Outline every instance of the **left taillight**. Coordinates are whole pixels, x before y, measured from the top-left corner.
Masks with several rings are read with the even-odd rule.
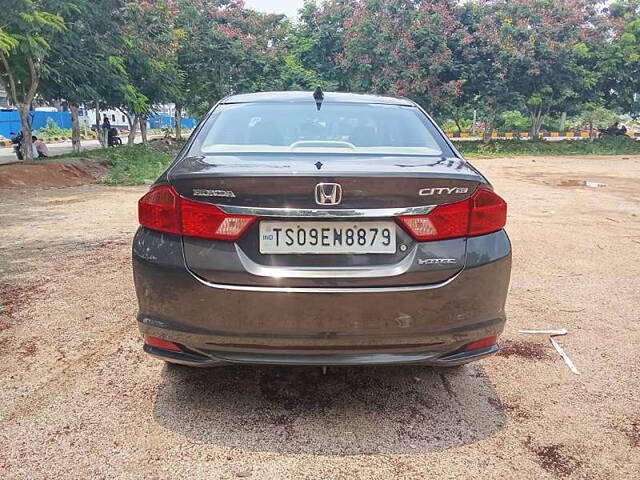
[[[162,232],[215,240],[232,241],[239,239],[255,220],[255,216],[228,215],[214,205],[182,198],[171,186],[162,185],[153,188],[140,199],[138,207],[140,225],[150,229]]]
[[[142,197],[138,203],[138,212],[139,222],[141,226],[157,231],[174,234],[181,234],[180,207],[180,198],[176,191],[171,187],[167,185],[160,185],[153,188]]]
[[[255,220],[255,216],[228,215],[214,205],[202,202],[181,198],[181,207],[182,229],[183,235],[202,238],[229,241],[234,241],[240,238]]]

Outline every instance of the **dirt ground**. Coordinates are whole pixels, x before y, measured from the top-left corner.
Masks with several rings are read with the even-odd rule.
[[[501,342],[503,349],[496,357],[454,371],[420,367],[330,368],[324,377],[319,368],[238,367],[209,370],[169,368],[143,354],[135,323],[136,306],[130,266],[130,241],[136,225],[136,201],[145,187],[125,188],[85,185],[66,188],[0,190],[0,440],[0,477],[8,479],[99,478],[294,479],[487,478],[640,478],[640,329],[640,157],[492,159],[474,161],[509,202],[508,230],[514,247],[513,275],[508,304],[509,321]],[[568,328],[569,334],[558,339],[581,373],[574,376],[544,337],[518,334],[518,328]],[[605,187],[593,188],[582,185],[583,180],[606,183]]]
[[[50,159],[46,160],[35,160],[31,162],[21,162],[0,166],[0,190],[7,189],[41,188],[58,187],[78,186],[93,182],[104,177],[107,172],[107,167],[97,162],[84,159],[67,159],[61,160]]]

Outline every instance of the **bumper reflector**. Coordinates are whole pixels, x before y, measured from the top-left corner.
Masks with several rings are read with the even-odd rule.
[[[153,347],[165,350],[177,352],[181,352],[182,350],[178,345],[172,342],[155,337],[151,336],[145,336],[145,343],[150,346]]]
[[[467,345],[463,349],[463,351],[468,351],[479,350],[487,348],[492,346],[496,344],[497,339],[496,335],[491,337],[489,337],[475,341]]]

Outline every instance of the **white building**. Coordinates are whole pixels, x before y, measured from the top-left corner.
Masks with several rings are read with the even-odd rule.
[[[129,129],[129,125],[125,114],[116,109],[100,109],[100,125],[102,124],[105,114],[109,119],[111,126],[120,129]],[[95,125],[96,120],[95,109],[87,109],[85,116],[81,117],[81,122],[85,122],[88,128]]]
[[[9,106],[7,94],[4,88],[5,87],[0,86],[0,108],[6,108]]]

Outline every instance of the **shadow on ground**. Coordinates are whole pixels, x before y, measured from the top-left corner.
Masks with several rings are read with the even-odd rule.
[[[472,443],[491,435],[505,425],[506,419],[495,390],[480,363],[457,369],[438,369],[419,366],[387,367],[330,367],[325,376],[318,367],[259,367],[239,366],[214,369],[193,369],[176,366],[165,367],[154,407],[154,416],[161,426],[199,442],[234,447],[255,451],[327,454],[399,453],[437,451]]]

